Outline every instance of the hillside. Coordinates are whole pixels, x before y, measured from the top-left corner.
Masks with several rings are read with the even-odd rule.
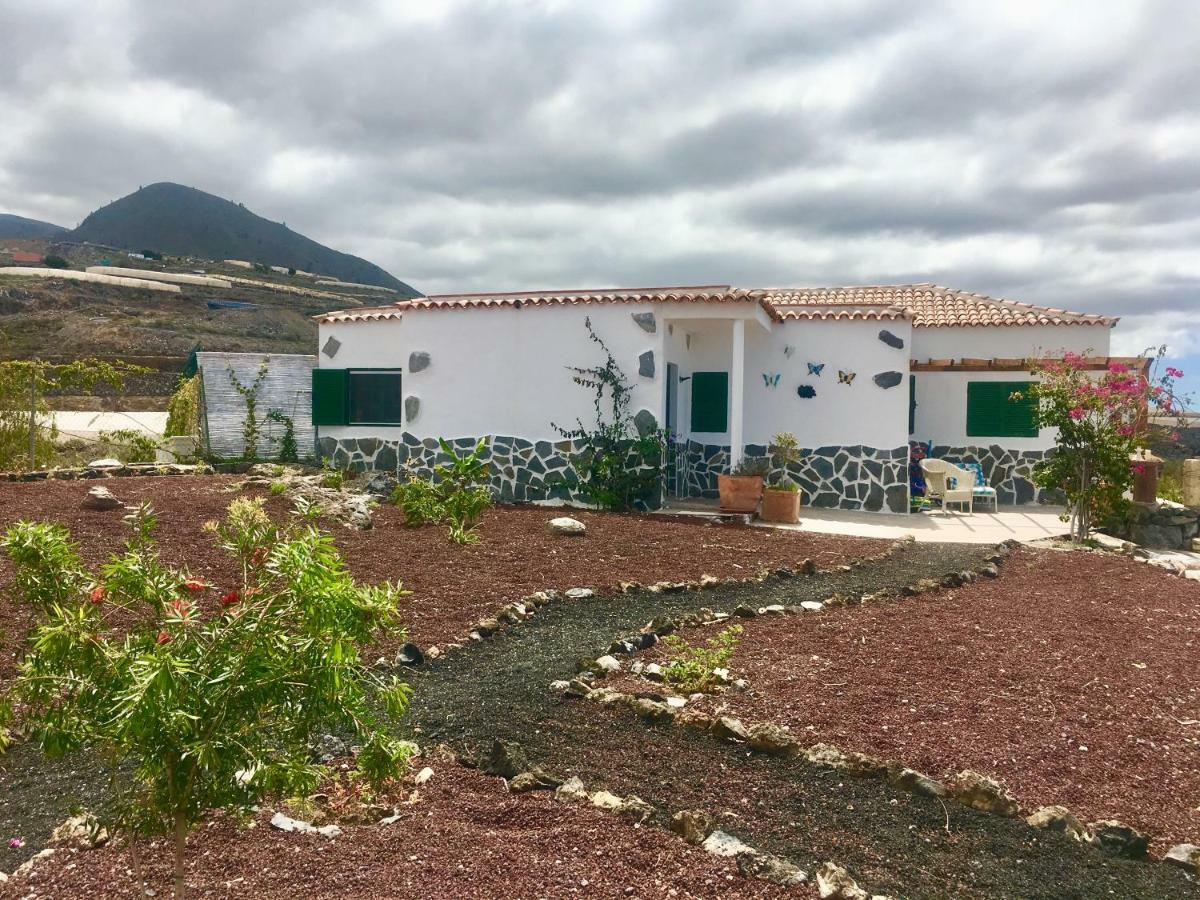
[[[414,289],[377,266],[361,258],[330,249],[275,222],[260,217],[240,205],[196,189],[166,182],[146,186],[91,213],[67,239],[131,250],[151,249],[162,253],[215,260],[234,259],[292,268],[349,281],[394,288],[402,296],[419,296]]]
[[[63,236],[67,233],[68,229],[53,224],[6,213],[0,213],[0,239],[51,239]]]

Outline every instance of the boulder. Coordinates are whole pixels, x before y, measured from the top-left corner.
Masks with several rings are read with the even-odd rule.
[[[588,795],[581,780],[576,776],[572,776],[556,788],[555,793],[555,799],[562,802],[582,802],[588,800]]]
[[[608,811],[618,811],[624,802],[622,798],[606,790],[601,790],[595,792],[590,795],[590,801],[594,807]]]
[[[434,777],[434,770],[430,767],[426,766],[419,771],[414,777],[413,781],[415,785],[420,786],[429,782]]]
[[[721,716],[711,725],[711,732],[715,737],[725,740],[747,741],[749,736],[746,728],[741,721],[736,718]]]
[[[596,659],[595,664],[598,670],[606,674],[615,674],[621,671],[621,662],[611,655],[607,654]]]
[[[758,724],[749,728],[747,734],[747,742],[752,749],[766,754],[778,756],[793,756],[798,754],[800,749],[797,741],[786,728],[772,724]]]
[[[320,827],[316,827],[307,822],[290,818],[282,813],[276,813],[270,821],[270,825],[279,830],[289,833],[318,834],[327,837],[333,838],[342,835],[342,830],[336,825],[328,825]]]
[[[735,857],[740,853],[753,852],[753,848],[732,835],[720,830],[713,830],[702,843],[704,850],[716,856]]]
[[[535,768],[527,772],[520,773],[509,781],[509,790],[513,793],[520,793],[537,790],[555,790],[562,785],[562,781],[539,768]]]
[[[552,535],[567,536],[580,536],[586,534],[586,525],[579,520],[569,517],[564,516],[551,519],[547,524],[547,529]]]
[[[590,588],[577,587],[568,589],[564,592],[564,596],[568,599],[573,600],[578,600],[589,599],[595,596],[595,591]]]
[[[948,787],[949,794],[965,805],[978,810],[1010,818],[1015,817],[1018,813],[1018,805],[1016,801],[1000,783],[992,778],[970,770],[966,770],[954,776]]]
[[[415,643],[405,642],[398,651],[395,660],[397,665],[413,666],[420,665],[425,662],[425,655]]]
[[[396,477],[390,473],[386,472],[377,472],[370,477],[365,486],[365,492],[374,496],[389,497],[392,493],[398,483]]]
[[[105,511],[123,508],[123,503],[115,497],[107,487],[98,485],[90,488],[81,505],[85,509]]]
[[[645,665],[641,673],[642,677],[648,680],[656,682],[661,682],[665,680],[665,676],[661,665],[654,663],[650,663]]]
[[[530,769],[524,750],[517,742],[495,739],[490,751],[481,768],[485,773],[510,779]]]
[[[739,871],[743,876],[755,878],[785,887],[792,887],[808,882],[807,873],[791,862],[775,855],[759,851],[750,851],[737,854],[737,863]]]
[[[87,464],[87,468],[98,469],[121,468],[124,465],[122,461],[114,458],[104,458],[91,461]]]
[[[53,830],[49,843],[80,849],[90,849],[101,846],[109,841],[108,833],[93,816],[87,813],[83,813],[68,818]]]
[[[327,764],[334,759],[344,757],[349,754],[349,750],[345,742],[333,734],[323,734],[313,740],[310,748],[314,757],[322,764]]]
[[[831,862],[827,862],[816,872],[816,879],[819,895],[823,900],[870,900],[870,895],[860,887],[846,869]]]
[[[897,786],[918,795],[932,797],[944,797],[947,791],[944,785],[924,774],[909,768],[904,768],[893,778],[893,783]]]
[[[53,856],[56,852],[54,848],[47,848],[42,850],[16,868],[11,875],[11,879],[18,879],[31,873],[38,863]]]
[[[1089,836],[1087,829],[1079,819],[1063,806],[1052,805],[1041,807],[1025,819],[1028,825],[1041,829],[1060,832],[1080,841],[1088,840]]]
[[[1092,835],[1092,840],[1101,851],[1111,856],[1133,859],[1141,859],[1146,857],[1150,838],[1141,832],[1117,820],[1101,820],[1088,825]]]
[[[1193,874],[1200,874],[1200,846],[1188,842],[1171,847],[1164,856],[1164,862],[1184,869]]]
[[[674,814],[670,822],[669,829],[684,839],[688,844],[701,845],[715,829],[715,818],[703,810],[684,810]]]
[[[634,824],[640,824],[645,822],[654,815],[654,809],[649,803],[634,795],[623,798],[616,811],[619,817]]]

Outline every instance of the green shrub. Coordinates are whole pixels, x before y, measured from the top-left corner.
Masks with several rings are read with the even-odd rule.
[[[691,644],[678,635],[669,635],[663,641],[672,652],[671,660],[663,669],[663,675],[667,682],[685,692],[707,691],[718,679],[713,673],[714,669],[725,667],[738,646],[743,629],[741,625],[731,625],[700,646]]]
[[[272,523],[259,499],[232,502],[225,521],[206,525],[218,545],[235,560],[240,582],[217,587],[162,562],[154,545],[154,513],[145,505],[128,517],[133,533],[125,549],[92,573],[85,569],[65,527],[56,523],[19,522],[8,529],[0,543],[13,562],[15,595],[33,607],[37,617],[20,670],[6,697],[8,712],[19,709],[23,727],[49,756],[86,750],[109,767],[112,801],[93,812],[103,827],[128,839],[141,894],[138,847],[147,837],[168,836],[174,848],[175,897],[182,897],[187,834],[212,809],[246,815],[263,797],[311,794],[325,770],[310,762],[310,740],[328,731],[353,735],[361,776],[376,786],[401,773],[412,746],[391,736],[386,723],[403,715],[411,691],[399,680],[381,677],[364,663],[358,649],[380,633],[400,634],[397,611],[401,585],[362,586],[353,582],[331,538],[316,528],[310,511],[284,528]]]
[[[101,431],[98,436],[100,443],[112,446],[116,454],[124,463],[147,463],[155,460],[158,441],[153,437],[132,429],[117,429],[112,431]]]
[[[268,489],[271,496],[281,496],[287,492],[287,484],[282,481],[273,481]]]
[[[69,261],[59,255],[49,254],[44,257],[42,262],[45,267],[57,269],[66,269],[70,267]]]
[[[345,484],[346,476],[346,471],[337,467],[328,459],[322,463],[322,469],[321,486],[333,490],[341,490]]]
[[[439,439],[439,445],[450,461],[434,465],[434,480],[427,480],[414,475],[394,489],[391,500],[403,511],[406,525],[447,524],[451,541],[458,544],[476,543],[479,539],[475,529],[482,515],[492,504],[492,495],[489,483],[489,463],[483,459],[487,439],[481,439],[470,453],[458,455],[446,439]]]
[[[789,471],[790,467],[799,461],[801,455],[799,442],[795,434],[788,432],[780,432],[773,437],[771,447],[771,458],[774,465],[780,469],[779,474],[772,485],[772,489],[790,492],[799,492],[799,486],[790,476]]]
[[[200,431],[200,376],[198,375],[182,380],[168,402],[168,417],[164,432],[164,437],[177,436],[198,436]]]

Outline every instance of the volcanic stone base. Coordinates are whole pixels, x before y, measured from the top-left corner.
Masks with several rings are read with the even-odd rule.
[[[990,486],[996,489],[998,502],[1004,504],[1058,503],[1064,502],[1059,491],[1042,491],[1033,481],[1033,467],[1053,451],[1031,450],[1013,450],[994,445],[986,447],[933,445],[928,454],[931,458],[943,459],[953,463],[973,462],[981,465],[985,479]]]
[[[554,500],[572,503],[587,502],[581,491],[581,480],[571,460],[582,452],[582,447],[571,440],[533,441],[507,436],[491,436],[485,446],[483,458],[491,464],[491,484],[498,500],[503,503]],[[321,437],[317,445],[321,458],[330,460],[335,466],[355,471],[383,471],[399,475],[410,472],[427,478],[432,475],[434,465],[451,461],[434,438],[419,438],[406,432],[400,440],[385,440],[377,438],[343,438]],[[449,441],[456,454],[471,452],[478,442],[477,438],[462,437]]]
[[[802,451],[802,458],[788,469],[787,475],[801,487],[804,505],[821,508],[876,511],[909,512],[908,446],[886,449],[849,445],[824,447]],[[718,498],[717,476],[729,471],[730,447],[688,441],[684,455],[687,497]],[[744,447],[744,456],[748,461],[770,459],[767,446],[750,444]],[[769,480],[774,480],[784,473],[771,461]]]
[[[1176,505],[1133,503],[1130,516],[1124,527],[1118,530],[1118,535],[1148,549],[1180,550],[1191,549],[1193,539],[1200,533],[1200,508],[1190,508]]]

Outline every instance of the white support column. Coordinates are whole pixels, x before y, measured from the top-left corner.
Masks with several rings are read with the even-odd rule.
[[[732,323],[731,370],[730,375],[730,417],[729,430],[731,447],[730,454],[731,469],[739,464],[743,455],[744,376],[745,364],[745,319],[735,319]]]

